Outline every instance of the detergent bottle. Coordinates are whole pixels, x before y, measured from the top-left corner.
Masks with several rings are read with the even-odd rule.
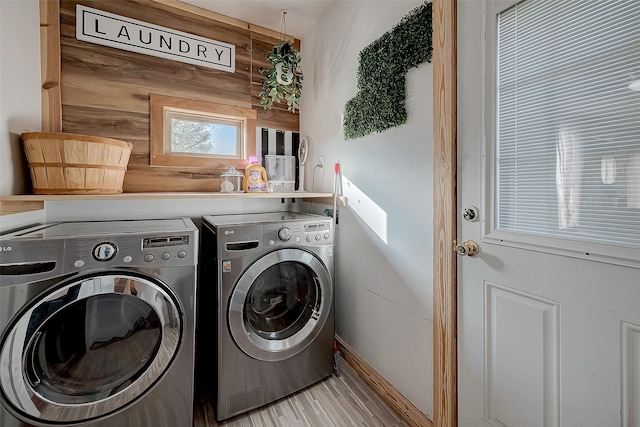
[[[245,178],[243,184],[243,190],[248,193],[255,192],[267,192],[268,186],[268,182],[266,169],[257,163],[257,157],[250,157],[250,161],[245,170]]]

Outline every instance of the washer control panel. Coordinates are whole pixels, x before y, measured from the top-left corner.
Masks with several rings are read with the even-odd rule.
[[[65,264],[67,268],[76,269],[102,266],[129,265],[139,267],[145,266],[162,267],[178,266],[193,263],[197,254],[190,235],[184,234],[172,235],[147,236],[146,237],[122,235],[112,237],[108,240],[88,239],[74,239],[67,242]]]
[[[287,227],[282,227],[278,232],[278,238],[282,241],[287,241],[291,239],[292,235],[292,234],[291,230]]]
[[[112,259],[116,256],[117,252],[117,248],[115,244],[111,242],[103,242],[96,245],[93,249],[93,258],[97,261],[108,261]]]
[[[124,268],[159,271],[169,268],[194,268],[197,264],[199,230],[189,218],[172,218],[168,219],[55,222],[37,225],[5,233],[0,233],[0,272],[3,287],[21,284],[31,280],[43,280],[77,272],[103,271],[114,268]]]

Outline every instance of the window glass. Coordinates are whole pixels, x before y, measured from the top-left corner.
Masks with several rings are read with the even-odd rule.
[[[574,1],[524,0],[497,14],[496,45],[495,128],[497,193],[495,199],[497,213],[494,225],[497,229],[607,244],[640,247],[640,91],[634,89],[640,82],[640,5],[637,0],[592,2]]]
[[[179,154],[183,153],[204,155],[237,157],[242,151],[240,146],[241,142],[242,122],[227,122],[213,119],[209,120],[193,118],[186,116],[172,116],[170,119],[170,146],[169,151],[173,154]]]

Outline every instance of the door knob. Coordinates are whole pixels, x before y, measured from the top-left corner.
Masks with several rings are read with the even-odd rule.
[[[475,242],[471,240],[467,240],[461,243],[457,243],[454,239],[454,250],[458,255],[474,257],[478,255],[479,251],[479,247]]]

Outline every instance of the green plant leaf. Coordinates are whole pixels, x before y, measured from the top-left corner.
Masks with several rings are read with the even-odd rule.
[[[266,70],[261,68],[258,72],[266,77],[262,84],[261,92],[259,94],[261,105],[266,109],[273,108],[273,104],[285,100],[289,110],[295,112],[299,107],[299,103],[302,93],[302,84],[303,74],[300,67],[301,57],[300,53],[292,47],[289,41],[281,41],[266,56],[272,67]],[[277,79],[278,73],[276,65],[280,63],[282,64],[280,71],[285,74],[291,72],[293,73],[292,81],[288,84],[280,84]],[[286,78],[281,81],[290,81]]]
[[[344,113],[343,133],[346,140],[354,139],[385,130],[406,123],[407,117],[405,106],[405,76],[408,70],[425,62],[431,62],[432,54],[432,10],[431,3],[425,3],[408,13],[392,30],[386,33],[363,49],[358,55],[359,63],[356,73],[358,94],[345,104]]]

